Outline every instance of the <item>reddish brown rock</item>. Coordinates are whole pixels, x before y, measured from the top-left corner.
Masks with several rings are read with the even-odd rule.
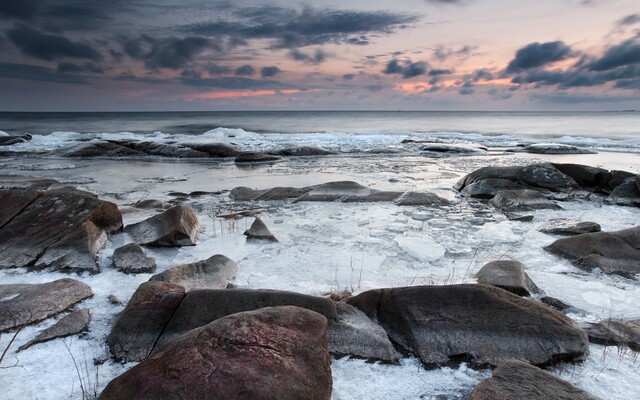
[[[322,315],[305,309],[285,306],[235,314],[217,320],[205,326],[191,331],[170,342],[154,355],[109,383],[100,396],[101,400],[118,399],[169,399],[173,398],[192,399],[288,399],[327,400],[331,398],[332,382],[329,355],[327,351],[327,320]]]
[[[250,228],[244,232],[244,234],[248,240],[263,240],[273,242],[279,242],[276,238],[269,230],[262,220],[260,218],[256,217]]]
[[[126,226],[124,230],[129,234],[134,242],[144,245],[168,247],[188,246],[195,245],[197,236],[201,230],[196,214],[190,207],[180,206],[173,207],[162,213],[141,222]]]
[[[90,311],[87,309],[82,309],[73,312],[60,319],[57,323],[43,331],[35,338],[31,340],[19,348],[19,351],[24,350],[36,344],[59,338],[77,334],[88,330],[90,319]]]
[[[147,257],[143,249],[137,243],[130,243],[119,248],[114,251],[112,258],[113,263],[118,270],[125,273],[146,273],[153,272],[156,267],[156,263],[154,257]]]
[[[193,263],[180,265],[170,268],[159,274],[154,275],[149,279],[152,281],[163,281],[181,285],[188,291],[195,288],[214,289],[225,289],[232,278],[234,278],[238,270],[238,264],[224,255],[217,254],[207,259]]]

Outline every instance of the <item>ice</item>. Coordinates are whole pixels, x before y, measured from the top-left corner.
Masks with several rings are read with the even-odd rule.
[[[443,257],[445,253],[445,249],[431,238],[426,235],[422,237],[397,237],[395,240],[404,251],[409,255],[421,261],[425,261],[430,262],[435,261]]]

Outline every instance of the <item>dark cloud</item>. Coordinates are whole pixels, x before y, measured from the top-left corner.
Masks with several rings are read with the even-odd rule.
[[[179,81],[188,86],[207,88],[231,89],[246,90],[271,89],[275,90],[280,89],[291,88],[291,86],[283,83],[271,80],[261,80],[239,77],[223,77],[219,78],[200,79],[182,78]]]
[[[136,76],[128,71],[127,73],[123,73],[113,78],[109,78],[115,80],[122,81],[139,83],[156,85],[161,84],[165,84],[171,82],[170,80],[154,78],[150,77],[142,77]]]
[[[27,64],[4,63],[0,63],[0,78],[9,78],[47,82],[71,84],[88,84],[88,82],[85,78],[77,76],[61,74],[57,73],[50,68]]]
[[[217,65],[218,64],[209,64],[205,67],[210,76],[211,75],[221,75],[228,74],[232,72],[232,70],[230,67]]]
[[[492,73],[488,70],[484,68],[476,70],[468,77],[474,82],[483,81],[489,81],[494,79],[494,77]]]
[[[445,61],[449,58],[453,56],[460,57],[464,58],[470,56],[477,47],[473,46],[466,45],[459,48],[448,48],[443,46],[439,46],[432,50],[433,57],[437,60],[441,62]]]
[[[364,35],[368,33],[390,33],[418,20],[419,16],[381,11],[374,12],[366,11],[319,9],[305,7],[301,10],[290,8],[269,6],[238,8],[232,11],[230,18],[219,17],[213,21],[196,23],[178,27],[179,30],[193,34],[209,36],[228,36],[246,39],[275,39],[273,47],[280,48],[292,48],[329,43],[340,43],[363,44],[369,40]]]
[[[179,69],[184,67],[193,61],[195,57],[207,50],[222,51],[218,44],[207,38],[197,37],[192,36],[183,38],[171,37],[159,39],[144,35],[139,38],[132,40],[126,40],[123,44],[123,48],[126,54],[135,59],[143,60],[146,68],[154,70],[162,68],[173,69]]]
[[[447,75],[453,73],[453,70],[451,69],[433,69],[428,72],[429,76],[434,76]]]
[[[67,57],[71,58],[86,59],[97,61],[103,60],[101,54],[92,47],[86,44],[72,41],[63,36],[46,34],[22,24],[18,24],[11,29],[7,31],[7,36],[11,42],[19,48],[23,54],[36,58],[49,61]]]
[[[461,95],[470,95],[474,93],[475,93],[475,90],[473,88],[465,87],[461,87],[458,92]]]
[[[402,75],[403,79],[406,79],[414,77],[425,74],[428,68],[428,64],[422,61],[416,62],[407,61],[405,65],[401,65],[397,59],[392,59],[386,66],[382,72],[385,74],[398,74]]]
[[[356,76],[356,74],[346,74],[342,75],[343,80],[353,80]]]
[[[265,78],[273,77],[281,73],[282,71],[276,66],[265,66],[267,67],[262,67],[260,71],[262,77]]]
[[[555,62],[563,60],[573,55],[571,48],[561,41],[540,43],[539,42],[531,43],[517,51],[514,59],[508,65],[506,71],[509,73],[516,73],[528,69],[540,67]]]
[[[251,76],[255,74],[255,68],[248,64],[246,64],[236,68],[235,73],[236,76]]]
[[[621,103],[625,104],[631,101],[637,101],[637,97],[617,96],[595,95],[572,94],[570,93],[558,92],[560,93],[548,94],[533,94],[528,97],[535,102],[551,104],[572,104],[595,103]]]
[[[616,46],[609,48],[601,58],[592,62],[589,66],[590,69],[596,71],[602,71],[614,69],[622,66],[640,63],[640,39],[635,38],[626,41]]]
[[[198,79],[202,77],[201,76],[202,74],[200,72],[193,69],[188,69],[181,71],[180,76],[182,77]]]
[[[303,52],[297,49],[291,49],[288,54],[291,59],[298,61],[300,61],[311,64],[320,64],[326,61],[327,55],[322,49],[317,49],[313,55]]]
[[[617,25],[620,26],[634,25],[635,24],[640,23],[640,14],[631,14],[617,21]]]
[[[33,18],[37,14],[38,8],[38,0],[2,0],[0,3],[0,17],[20,19],[21,20],[27,20]]]
[[[86,73],[101,74],[106,71],[104,68],[91,63],[80,64],[70,63],[62,63],[57,66],[57,72],[63,74],[82,74]]]

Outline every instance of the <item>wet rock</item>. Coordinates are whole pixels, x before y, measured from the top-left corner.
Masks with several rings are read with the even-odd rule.
[[[161,273],[151,277],[149,281],[162,281],[180,285],[184,287],[186,291],[196,288],[207,289],[222,289],[226,288],[232,278],[234,278],[238,270],[238,264],[224,255],[217,254],[207,259],[193,263],[176,266],[168,269]]]
[[[530,400],[547,400],[551,399],[562,400],[598,400],[598,398],[539,368],[518,360],[507,360],[494,369],[491,377],[480,382],[474,389],[471,396],[471,400],[525,399]]]
[[[196,214],[191,208],[183,206],[175,206],[160,214],[152,217],[144,221],[134,224],[125,226],[124,231],[129,234],[134,242],[144,245],[168,247],[190,246],[196,244],[196,239],[201,230]]]
[[[537,191],[533,190],[505,190],[498,193],[495,197],[490,200],[491,205],[504,212],[517,212],[530,211],[544,209],[550,209],[555,210],[562,209],[559,205],[545,197],[544,195]]]
[[[590,342],[609,346],[614,345],[622,347],[627,347],[634,351],[640,351],[640,320],[633,320],[615,319],[611,318],[599,322],[595,324],[589,324],[585,329],[588,334]]]
[[[165,208],[167,207],[166,203],[153,199],[145,199],[147,200],[142,200],[137,202],[133,204],[134,207],[140,209],[160,209]]]
[[[637,175],[628,171],[611,170],[610,173],[610,178],[606,185],[602,189],[603,192],[609,194],[617,187],[623,183],[623,182],[629,178]]]
[[[106,244],[106,234],[118,230],[122,227],[122,215],[115,204],[97,199],[90,193],[66,187],[48,190],[41,193],[25,193],[12,195],[2,191],[4,198],[11,198],[10,206],[0,214],[7,221],[0,229],[0,269],[26,267],[44,268],[49,267],[55,270],[82,272],[100,272],[95,260],[96,253]]]
[[[581,147],[576,146],[557,143],[539,143],[527,145],[520,149],[511,149],[507,151],[523,151],[528,153],[541,154],[597,154],[597,151]]]
[[[58,152],[59,155],[65,157],[121,157],[125,156],[129,157],[136,156],[145,156],[144,152],[132,149],[121,144],[104,141],[93,141],[95,142],[82,143],[69,147]]]
[[[418,355],[426,365],[441,365],[457,361],[469,361],[475,364],[497,365],[506,359],[517,358],[537,365],[585,359],[588,349],[587,334],[566,316],[536,301],[522,298],[499,288],[483,285],[450,285],[446,286],[424,286],[371,290],[351,298],[346,302],[359,308],[383,327],[391,339],[402,348]]]
[[[349,181],[338,181],[312,186],[310,190],[302,196],[297,199],[298,202],[307,201],[314,201],[325,202],[340,201],[343,199],[350,197],[362,197],[367,196],[373,193],[373,190],[355,182]]]
[[[132,361],[140,361],[146,358],[150,354],[160,335],[180,304],[185,294],[185,289],[181,286],[164,282],[152,281],[141,284],[131,298],[106,340],[115,359],[127,362]]]
[[[275,161],[279,160],[281,158],[276,156],[265,153],[255,152],[240,152],[235,158],[235,163],[261,163]]]
[[[612,204],[628,206],[640,207],[640,175],[633,176],[626,179],[619,185],[614,188],[607,199],[607,202]]]
[[[111,304],[116,305],[123,305],[122,301],[116,296],[112,294],[111,294],[109,295],[108,295],[107,299]]]
[[[337,315],[336,307],[334,302],[326,298],[285,291],[238,289],[196,289],[189,291],[162,333],[157,346],[161,346],[178,336],[188,331],[205,325],[215,320],[238,312],[251,311],[266,307],[289,306],[294,306],[311,310],[323,315],[328,319],[335,319]]]
[[[311,190],[311,188],[304,188],[282,187],[277,187],[263,191],[260,191],[259,195],[252,199],[262,201],[279,200],[292,199],[298,198],[302,196]]]
[[[69,278],[41,284],[12,284],[0,285],[0,332],[39,322],[64,311],[81,301],[94,295],[91,288],[82,282]]]
[[[73,312],[62,318],[57,323],[43,331],[35,338],[31,340],[19,348],[19,351],[24,350],[36,344],[42,343],[50,340],[77,334],[88,330],[90,321],[90,311],[87,309],[82,309]]]
[[[208,154],[203,152],[194,150],[190,148],[182,146],[178,144],[169,144],[147,141],[130,141],[123,140],[114,142],[118,144],[144,154],[154,156],[177,158],[205,158],[209,156]]]
[[[423,192],[406,192],[396,203],[397,205],[404,206],[444,206],[449,205],[449,201],[433,193]]]
[[[247,238],[247,240],[264,240],[272,242],[278,242],[274,235],[272,234],[264,223],[260,218],[256,217],[250,228],[243,233]]]
[[[0,190],[0,204],[3,204],[0,208],[0,229],[18,215],[39,197],[42,195],[42,192],[35,190]]]
[[[507,179],[493,178],[487,178],[473,183],[465,187],[461,192],[467,197],[483,199],[491,199],[504,190],[521,190],[529,188],[518,181],[517,183]]]
[[[563,311],[573,307],[571,305],[567,304],[560,300],[559,299],[547,296],[543,296],[545,297],[540,298],[541,302],[559,311]]]
[[[600,192],[611,181],[611,174],[608,170],[601,168],[578,164],[568,164],[554,163],[553,166],[566,175],[574,179],[582,189],[592,192]]]
[[[532,215],[521,215],[509,213],[505,214],[509,220],[512,221],[526,222],[530,222],[534,220],[534,216]]]
[[[557,256],[567,259],[579,268],[589,271],[596,267],[608,274],[616,274],[631,278],[640,273],[640,234],[640,226],[614,232],[600,232],[584,234],[557,240],[548,246],[544,247],[545,250]]]
[[[483,266],[477,274],[478,283],[494,286],[501,288],[520,296],[527,296],[541,292],[538,288],[525,272],[526,266],[520,262],[513,260],[498,260],[490,262]]]
[[[197,151],[201,153],[206,153],[209,157],[220,158],[233,157],[237,156],[241,152],[237,146],[225,143],[213,142],[209,143],[184,143],[183,146],[190,148]]]
[[[456,145],[437,143],[429,143],[421,146],[421,150],[423,151],[425,155],[437,156],[472,155],[478,155],[486,153],[486,149],[481,148],[468,146]]]
[[[292,156],[296,157],[303,156],[313,156],[330,155],[336,153],[313,146],[297,146],[299,147],[294,147],[286,148],[273,153],[276,155],[281,156]]]
[[[8,146],[16,144],[25,143],[31,140],[32,138],[33,137],[29,134],[23,134],[25,135],[4,136],[0,136],[0,146]]]
[[[365,314],[358,309],[345,303],[337,303],[337,320],[329,320],[329,343],[328,347],[330,353],[339,356],[343,356],[347,355],[358,358],[395,364],[399,362],[394,348],[383,328],[376,324]]]
[[[594,222],[586,221],[582,222],[566,219],[556,219],[550,221],[542,226],[539,231],[546,234],[550,234],[568,236],[573,236],[585,233],[601,232],[601,229],[600,225]]]
[[[169,343],[154,355],[110,382],[98,398],[103,400],[116,399],[157,399],[166,398],[205,399],[290,399],[330,400],[332,388],[330,358],[327,349],[327,321],[323,316],[311,311],[295,307],[276,307],[231,315],[189,332]]]
[[[154,271],[156,267],[156,263],[154,257],[148,257],[140,245],[136,243],[130,243],[115,250],[112,257],[113,263],[118,270],[125,273],[149,273]]]

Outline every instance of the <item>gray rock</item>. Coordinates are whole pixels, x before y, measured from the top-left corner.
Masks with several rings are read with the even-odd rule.
[[[18,135],[0,136],[0,146],[8,146],[16,144],[25,143],[32,139],[32,136],[29,134],[26,134],[22,135]]]
[[[607,200],[608,203],[619,205],[640,207],[640,175],[627,178],[621,184],[614,188]]]
[[[609,346],[614,345],[621,347],[627,347],[634,351],[640,351],[640,320],[633,320],[615,319],[611,318],[599,322],[595,324],[590,324],[585,328],[591,342]]]
[[[437,143],[430,143],[428,144],[422,144],[421,149],[425,155],[438,156],[450,156],[473,155],[480,155],[486,153],[486,149],[476,147],[457,145]]]
[[[340,201],[345,198],[352,197],[360,197],[367,196],[373,193],[373,190],[352,181],[336,181],[309,187],[312,189],[297,199],[298,202],[309,201],[318,201],[323,202]]]
[[[505,190],[498,193],[495,197],[490,200],[491,205],[504,212],[520,212],[544,209],[551,209],[555,210],[562,209],[559,205],[545,197],[544,195],[537,191],[533,190]]]
[[[237,146],[225,143],[215,142],[211,142],[209,143],[183,143],[183,146],[187,147],[202,153],[206,153],[210,157],[219,158],[234,157],[241,153]]]
[[[419,356],[426,365],[442,365],[454,361],[467,360],[475,364],[497,365],[506,359],[517,358],[537,365],[585,359],[588,349],[587,334],[568,317],[536,301],[522,298],[502,289],[484,285],[450,285],[446,286],[424,286],[371,290],[351,298],[346,302],[359,308],[383,327],[391,339],[402,348]]]
[[[224,255],[217,254],[205,260],[192,263],[172,267],[159,274],[152,276],[149,281],[161,281],[181,285],[188,291],[196,288],[203,289],[223,289],[227,287],[231,279],[234,278],[238,270],[238,264]]]
[[[62,150],[58,152],[59,155],[65,157],[121,157],[125,156],[129,157],[134,156],[145,156],[144,152],[132,149],[121,144],[104,141],[92,141],[94,142],[81,143]]]
[[[594,222],[587,221],[581,222],[568,219],[554,219],[556,220],[551,220],[544,224],[539,230],[542,233],[567,236],[573,236],[585,233],[601,232],[601,226]]]
[[[365,314],[357,308],[344,303],[337,303],[337,320],[329,320],[329,352],[337,356],[342,356],[347,355],[358,358],[395,364],[399,362],[394,348],[383,328],[376,324]]]
[[[141,246],[136,243],[130,243],[115,250],[112,257],[112,260],[116,268],[120,271],[126,273],[149,273],[154,271],[156,267],[156,263],[154,257],[147,257],[147,256]]]
[[[118,144],[144,154],[154,156],[178,158],[207,158],[209,154],[176,144],[168,144],[146,141],[132,141],[120,140],[122,141],[113,142]]]
[[[617,187],[623,183],[623,182],[629,178],[637,175],[631,172],[616,170],[611,170],[610,173],[610,178],[607,183],[602,189],[603,192],[609,194]]]
[[[528,153],[541,154],[597,154],[597,151],[581,147],[576,146],[557,143],[539,143],[527,145],[521,150]]]
[[[541,292],[538,288],[525,272],[526,266],[520,262],[512,260],[499,260],[492,261],[483,266],[477,274],[478,283],[499,287],[520,296],[527,296]]]
[[[82,282],[69,278],[41,284],[12,284],[0,285],[0,332],[39,322],[64,311],[81,301],[94,295],[91,288]]]
[[[608,170],[601,168],[578,164],[574,164],[554,163],[553,166],[563,173],[576,181],[581,188],[593,192],[601,192],[606,185],[608,185],[611,180],[612,176]]]
[[[272,242],[279,242],[276,238],[269,230],[262,220],[260,218],[256,217],[250,228],[243,233],[247,238],[247,240],[264,240]]]
[[[560,300],[559,299],[547,296],[543,296],[545,297],[540,298],[541,302],[559,311],[563,311],[573,307],[571,305],[567,304]]]
[[[329,155],[334,154],[333,152],[326,150],[313,146],[300,146],[296,147],[292,147],[283,149],[278,151],[273,154],[283,156],[293,156],[297,157],[302,156],[312,156]]]
[[[167,208],[167,204],[158,200],[152,199],[145,199],[147,200],[142,200],[137,202],[132,206],[139,209],[162,209]]]
[[[206,325],[215,320],[234,313],[256,310],[261,308],[283,306],[295,306],[311,310],[319,313],[331,320],[337,317],[336,305],[329,299],[292,292],[267,290],[231,289],[195,289],[187,293],[184,299],[163,331],[157,331],[163,335],[158,339],[156,349],[178,336],[190,330]]]
[[[236,156],[234,161],[239,164],[246,163],[260,163],[276,161],[280,159],[280,157],[264,153],[256,152],[241,152]]]
[[[90,321],[90,311],[87,309],[82,309],[70,313],[61,319],[55,324],[42,332],[35,338],[31,340],[19,348],[19,351],[24,350],[36,344],[42,343],[50,340],[77,334],[88,330]]]
[[[598,398],[547,372],[518,360],[507,360],[494,369],[491,377],[480,382],[475,388],[471,396],[471,400],[501,400],[513,399],[542,400],[598,400]]]
[[[616,274],[631,278],[640,273],[640,234],[640,226],[614,232],[600,232],[584,234],[557,240],[543,249],[557,256],[567,259],[576,266],[589,271],[597,267],[607,274]]]
[[[125,226],[124,231],[129,234],[135,243],[152,246],[175,247],[195,245],[197,236],[201,230],[197,216],[191,208],[183,206],[175,206],[160,214],[154,216],[144,221],[134,224]]]
[[[397,205],[404,206],[434,206],[436,207],[449,205],[449,201],[433,193],[423,192],[406,192],[396,203]]]
[[[106,340],[115,359],[127,362],[134,361],[140,361],[148,357],[165,327],[180,304],[185,294],[184,287],[164,282],[152,281],[141,284],[131,298]]]
[[[518,181],[517,183],[507,179],[493,178],[487,178],[474,182],[471,184],[464,187],[462,194],[467,197],[483,199],[490,199],[494,197],[503,190],[521,190],[529,188]]]

